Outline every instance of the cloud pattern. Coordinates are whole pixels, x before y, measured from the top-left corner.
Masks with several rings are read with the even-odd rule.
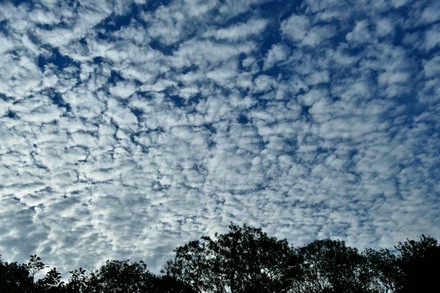
[[[3,257],[21,261],[34,252],[65,269],[87,265],[99,265],[107,259],[143,259],[157,272],[175,247],[202,235],[225,231],[230,221],[263,227],[268,232],[299,246],[319,238],[339,238],[356,247],[390,247],[399,241],[425,233],[436,237],[440,235],[439,195],[440,191],[440,98],[440,13],[439,1],[405,0],[357,1],[308,0],[298,1],[272,0],[210,1],[188,0],[160,1],[5,1],[0,4],[0,250]]]

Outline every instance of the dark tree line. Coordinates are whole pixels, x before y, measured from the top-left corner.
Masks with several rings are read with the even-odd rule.
[[[280,240],[269,236],[259,228],[231,224],[229,232],[225,234],[216,234],[213,238],[206,236],[188,243],[175,249],[175,257],[166,263],[160,275],[151,274],[144,262],[110,260],[97,270],[76,269],[70,272],[70,277],[63,282],[60,274],[55,267],[47,271],[43,278],[36,280],[35,275],[47,267],[37,255],[32,255],[28,263],[23,264],[3,262],[0,258],[0,292],[116,292],[194,292],[243,293],[247,292],[334,293],[415,293],[440,292],[440,247],[435,238],[422,236],[417,240],[408,240],[397,244],[394,251],[367,249],[361,252],[338,240],[318,240],[297,249],[284,240]]]
[[[145,292],[159,293],[161,292],[176,293],[195,292],[189,285],[169,276],[158,276],[151,273],[144,262],[136,262],[112,260],[108,260],[100,269],[93,271],[88,271],[82,268],[76,269],[70,272],[70,277],[66,282],[62,281],[61,274],[54,268],[50,269],[41,280],[34,281],[34,275],[46,267],[36,255],[32,255],[28,264],[21,264],[4,262],[0,260],[0,292],[21,293],[41,293],[45,292],[60,293],[58,292],[74,293],[78,292],[85,293],[110,292],[114,293]]]

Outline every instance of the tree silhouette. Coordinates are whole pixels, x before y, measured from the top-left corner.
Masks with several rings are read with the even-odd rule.
[[[400,254],[397,256],[396,263],[398,270],[398,275],[395,281],[397,293],[405,293],[416,292],[421,293],[436,292],[440,292],[440,247],[438,244],[436,239],[422,235],[418,241],[412,240],[408,240],[404,242],[400,242],[396,247]]]
[[[129,260],[123,261],[111,260],[113,261],[107,261],[105,265],[102,266],[96,275],[100,285],[100,289],[106,292],[122,293],[129,292],[145,292],[152,291],[152,274],[148,271],[145,263],[141,261],[139,262],[130,262]]]
[[[64,283],[58,270],[45,265],[37,255],[32,255],[26,264],[4,262],[0,257],[0,293],[100,293],[139,292],[162,293],[229,292],[234,293],[263,292],[316,293],[417,293],[440,292],[440,247],[436,239],[423,235],[417,240],[408,240],[397,244],[396,251],[367,249],[360,254],[357,249],[346,246],[345,242],[337,240],[318,240],[299,248],[292,248],[286,240],[279,240],[266,234],[259,228],[231,224],[226,234],[215,234],[213,238],[205,236],[176,248],[174,258],[166,263],[161,276],[151,273],[144,262],[109,260],[97,270],[76,269],[70,272],[70,278]],[[48,269],[45,275],[36,281],[35,277],[44,269]]]
[[[11,263],[0,261],[0,292],[16,292],[25,293],[30,292],[34,293],[45,292],[63,292],[63,284],[61,281],[61,274],[54,268],[48,271],[43,278],[35,282],[34,279],[35,275],[47,266],[41,261],[41,258],[36,255],[31,255],[28,264],[19,264],[15,262]]]
[[[71,276],[66,286],[66,292],[82,292],[86,293],[99,292],[111,293],[128,292],[173,293],[191,293],[195,292],[189,285],[170,277],[163,276],[161,277],[155,275],[148,271],[146,264],[142,261],[137,262],[112,260],[108,260],[101,268],[95,271],[87,271],[81,268],[71,271]]]
[[[61,273],[57,271],[56,267],[52,269],[48,271],[44,277],[36,282],[35,285],[35,292],[48,292],[52,293],[61,292],[65,292],[64,287],[64,282],[61,281]]]
[[[27,264],[19,264],[16,262],[11,263],[0,261],[0,292],[9,292],[13,293],[17,292],[31,292],[33,285],[33,278],[29,271]]]
[[[70,293],[79,292],[99,292],[100,289],[100,285],[96,275],[94,272],[89,272],[84,269],[80,267],[79,269],[76,269],[70,272],[71,275],[65,287],[66,291]]]
[[[347,247],[343,241],[326,239],[328,240],[317,240],[295,251],[301,259],[302,278],[294,288],[294,292],[311,292],[309,293],[327,292],[340,293],[338,292],[357,293],[367,293],[386,292],[384,287],[381,282],[381,279],[376,278],[376,273],[369,264],[367,256],[359,253],[356,248]]]
[[[153,290],[150,292],[159,293],[196,293],[196,291],[188,284],[169,276],[160,276],[162,277],[154,276],[152,282],[153,286]]]
[[[372,288],[376,288],[376,292],[395,292],[396,286],[395,281],[398,275],[397,271],[396,262],[396,256],[386,249],[375,250],[373,249],[367,249],[363,252],[364,260],[364,265],[369,272],[370,276],[370,284]]]
[[[202,239],[200,240],[191,241],[188,243],[175,249],[176,255],[174,259],[167,262],[163,270],[163,271],[167,276],[176,278],[178,280],[190,284],[196,292],[212,291],[217,286],[221,286],[221,280],[214,274],[208,273],[215,268],[215,264],[213,263],[214,255],[211,249],[210,249],[208,240],[202,237]]]
[[[278,240],[274,237],[270,237],[259,228],[253,228],[245,225],[240,227],[231,223],[229,233],[216,235],[216,240],[206,236],[196,241],[192,241],[185,245],[177,248],[175,258],[167,263],[164,269],[166,274],[193,286],[198,293],[206,291],[213,292],[287,292],[299,272],[297,260],[292,249],[285,240]]]

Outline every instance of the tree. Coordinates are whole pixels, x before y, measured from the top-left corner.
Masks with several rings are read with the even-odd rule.
[[[44,277],[36,282],[35,285],[35,291],[38,292],[49,292],[53,293],[60,292],[65,292],[64,284],[65,283],[61,281],[61,273],[57,271],[56,267],[48,271]]]
[[[97,270],[93,271],[87,271],[82,268],[71,271],[71,276],[65,287],[65,292],[98,293],[111,293],[128,292],[132,293],[139,292],[162,293],[194,293],[190,286],[182,282],[170,277],[158,277],[149,272],[146,265],[143,261],[136,262],[132,262],[128,260],[123,261],[115,260],[107,260],[107,262]]]
[[[191,241],[188,243],[175,249],[176,255],[174,259],[167,262],[163,270],[167,277],[171,277],[188,284],[197,292],[211,291],[222,292],[214,289],[217,287],[219,289],[223,287],[222,281],[217,274],[213,274],[216,270],[215,255],[210,246],[211,239],[208,237],[203,237],[199,240]]]
[[[111,260],[113,261],[107,261],[105,265],[102,266],[96,274],[97,281],[100,285],[100,289],[105,292],[119,293],[132,292],[148,292],[153,290],[152,285],[152,274],[148,271],[145,263],[141,261],[139,262],[130,262],[129,260],[123,261]]]
[[[150,292],[159,293],[196,293],[196,292],[190,285],[169,276],[154,276],[152,282],[154,290]]]
[[[357,249],[346,246],[344,241],[328,240],[317,240],[301,248],[297,249],[297,253],[301,260],[302,279],[296,283],[295,292],[308,292],[312,293],[324,292],[328,293],[332,292],[336,293],[343,292],[349,293],[384,292],[382,287],[375,281],[373,272],[368,265],[365,257],[358,253]]]
[[[12,263],[2,262],[0,258],[0,292],[16,292],[25,293],[30,292],[34,293],[43,292],[63,292],[63,284],[61,281],[61,274],[54,268],[48,271],[43,278],[35,282],[34,279],[35,275],[47,266],[41,261],[41,258],[36,255],[31,255],[28,264],[19,264],[15,262]]]
[[[255,228],[244,225],[242,228],[231,223],[229,233],[217,236],[217,242],[212,242],[212,246],[217,255],[216,261],[218,261],[217,270],[223,278],[227,280],[232,292],[282,292],[287,291],[293,281],[297,278],[298,271],[298,262],[291,248],[286,240],[278,240],[274,237],[270,237],[259,228]]]
[[[369,273],[370,286],[375,289],[376,292],[395,292],[395,282],[397,275],[396,256],[387,249],[373,250],[375,249],[366,249],[363,253],[365,270]]]
[[[100,285],[95,273],[93,272],[89,272],[81,267],[69,272],[71,275],[65,287],[66,292],[72,293],[77,292],[99,292],[100,288]]]
[[[436,239],[422,235],[419,240],[408,240],[397,245],[395,251],[367,249],[360,254],[357,249],[346,246],[345,242],[336,240],[318,240],[299,248],[294,249],[286,241],[270,237],[259,228],[231,224],[226,234],[215,234],[213,238],[205,236],[177,248],[175,257],[167,262],[161,275],[155,275],[148,271],[147,266],[144,262],[109,260],[100,268],[92,271],[81,268],[73,270],[67,283],[61,282],[61,275],[56,269],[45,265],[37,255],[31,255],[29,262],[22,264],[15,262],[8,263],[0,260],[0,292],[21,293],[116,293],[123,292],[178,293],[213,292],[226,293],[264,292],[317,293],[423,293],[440,291],[440,247]],[[48,269],[45,275],[37,281],[33,278],[44,269]]]
[[[164,269],[166,274],[184,282],[191,284],[197,292],[287,292],[298,275],[298,263],[292,249],[285,240],[278,240],[274,237],[270,237],[260,229],[247,226],[241,227],[231,223],[228,234],[215,235],[215,239],[205,236],[199,240],[190,242],[176,249],[176,257],[167,263]]]
[[[440,292],[440,247],[437,242],[437,240],[431,237],[422,235],[418,241],[412,240],[408,240],[404,242],[400,242],[396,247],[399,253],[396,260],[396,264],[398,271],[395,281],[397,293],[405,293],[416,292],[421,293],[436,292]]]
[[[27,265],[23,264],[19,264],[16,262],[11,263],[3,262],[0,258],[0,292],[9,292],[13,293],[18,292],[22,293],[25,292],[31,292],[33,287],[33,278],[29,270]]]

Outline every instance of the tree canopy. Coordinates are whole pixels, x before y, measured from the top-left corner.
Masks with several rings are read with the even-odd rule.
[[[298,276],[299,272],[298,262],[293,250],[285,240],[278,240],[274,237],[270,237],[259,228],[253,228],[245,225],[241,227],[231,224],[229,233],[220,235],[216,234],[215,239],[205,236],[198,240],[192,241],[176,249],[176,258],[168,262],[164,269],[164,273],[177,279],[190,284],[199,292],[287,292],[290,285]]]
[[[436,239],[423,235],[417,240],[407,240],[396,245],[393,251],[385,249],[366,249],[361,252],[339,240],[317,240],[302,247],[294,247],[286,241],[269,236],[259,228],[230,224],[228,233],[201,237],[176,248],[174,258],[168,261],[159,275],[151,273],[143,261],[135,262],[128,260],[109,260],[97,270],[87,270],[80,268],[70,271],[70,277],[63,281],[60,272],[43,263],[39,256],[31,255],[28,263],[22,264],[0,260],[0,292],[22,293],[57,292],[156,292],[183,293],[204,292],[235,293],[258,292],[323,293],[410,293],[440,292],[440,247]],[[44,277],[36,280],[35,276],[45,268]]]

